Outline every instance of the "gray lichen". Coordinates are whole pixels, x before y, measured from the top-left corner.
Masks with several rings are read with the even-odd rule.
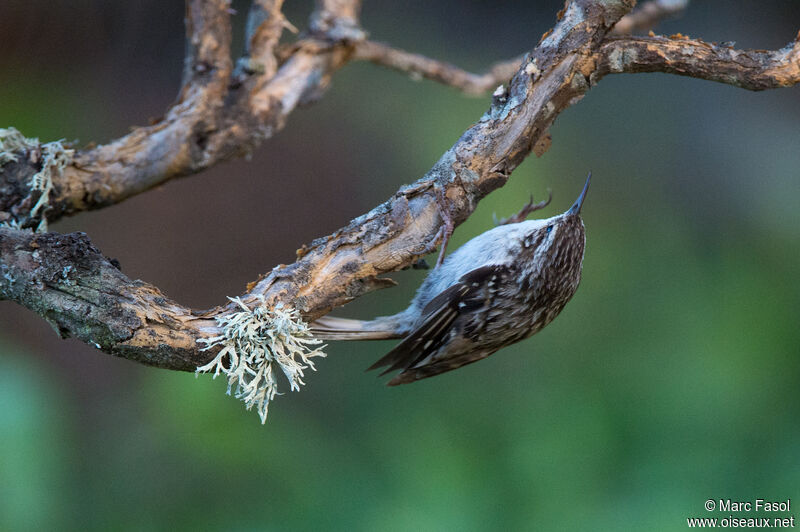
[[[53,186],[53,175],[60,175],[73,160],[74,150],[66,148],[63,144],[63,139],[43,144],[36,138],[27,138],[14,128],[0,128],[0,172],[6,163],[18,160],[21,154],[27,154],[35,160],[40,166],[40,170],[31,177],[30,188],[32,193],[35,191],[39,193],[39,197],[30,211],[31,218],[40,217],[40,222],[36,228],[37,232],[47,232],[47,222],[45,213],[49,205],[50,196]]]
[[[37,139],[26,139],[16,128],[10,128],[0,128],[0,171],[2,171],[2,166],[9,162],[17,162],[19,153],[30,148],[38,145]]]
[[[228,379],[228,395],[233,388],[236,397],[244,402],[248,411],[256,405],[262,424],[266,422],[269,404],[274,397],[279,394],[276,370],[280,370],[289,382],[290,390],[299,392],[305,369],[316,370],[312,358],[326,356],[322,350],[325,346],[312,348],[308,346],[318,346],[322,341],[313,338],[308,327],[296,309],[279,304],[272,308],[268,307],[262,297],[261,304],[251,309],[238,298],[229,298],[240,307],[241,311],[227,314],[217,318],[217,322],[224,333],[219,336],[197,341],[207,345],[203,350],[219,347],[219,352],[210,363],[197,368],[196,373],[213,373],[214,379],[222,372]]]

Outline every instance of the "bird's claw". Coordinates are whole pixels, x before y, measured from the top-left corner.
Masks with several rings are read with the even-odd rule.
[[[439,215],[442,220],[442,224],[436,234],[425,247],[423,254],[432,253],[436,250],[436,244],[440,238],[442,242],[435,268],[441,266],[444,261],[445,250],[455,227],[453,219],[450,215],[450,210],[447,201],[442,190],[438,185],[434,185],[433,189],[436,196],[436,206],[439,211]]]
[[[512,223],[518,223],[523,221],[533,212],[544,208],[549,205],[552,199],[552,191],[548,188],[548,198],[535,204],[534,202],[533,195],[531,195],[529,203],[524,206],[518,213],[507,218],[500,220],[496,225],[504,225]]]
[[[437,206],[442,220],[442,225],[433,241],[435,244],[441,236],[442,241],[439,255],[435,265],[437,269],[444,261],[446,248],[455,226],[449,211],[449,206],[443,190],[438,186],[434,185]]]

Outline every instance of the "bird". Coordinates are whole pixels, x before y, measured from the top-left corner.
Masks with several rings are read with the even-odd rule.
[[[577,290],[581,277],[585,245],[585,228],[580,214],[591,179],[590,172],[579,196],[566,212],[546,219],[526,220],[528,214],[547,205],[550,200],[534,204],[532,199],[520,212],[470,240],[445,258],[441,265],[430,271],[407,308],[396,315],[379,317],[369,321],[323,316],[311,324],[312,335],[323,340],[361,340],[402,338],[401,342],[367,370],[386,368],[381,375],[399,371],[387,384],[391,386],[409,383],[450,371],[488,357],[502,348],[525,339],[538,332],[556,318]]]

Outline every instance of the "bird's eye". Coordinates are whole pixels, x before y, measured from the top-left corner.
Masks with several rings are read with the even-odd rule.
[[[550,233],[552,231],[553,227],[552,225],[548,225],[546,229],[546,233]]]

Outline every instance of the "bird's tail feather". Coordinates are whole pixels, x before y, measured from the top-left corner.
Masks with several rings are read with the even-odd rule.
[[[323,340],[371,340],[400,338],[404,335],[396,329],[395,322],[390,318],[383,318],[367,321],[328,316],[324,316],[311,323],[310,328],[314,337]]]

